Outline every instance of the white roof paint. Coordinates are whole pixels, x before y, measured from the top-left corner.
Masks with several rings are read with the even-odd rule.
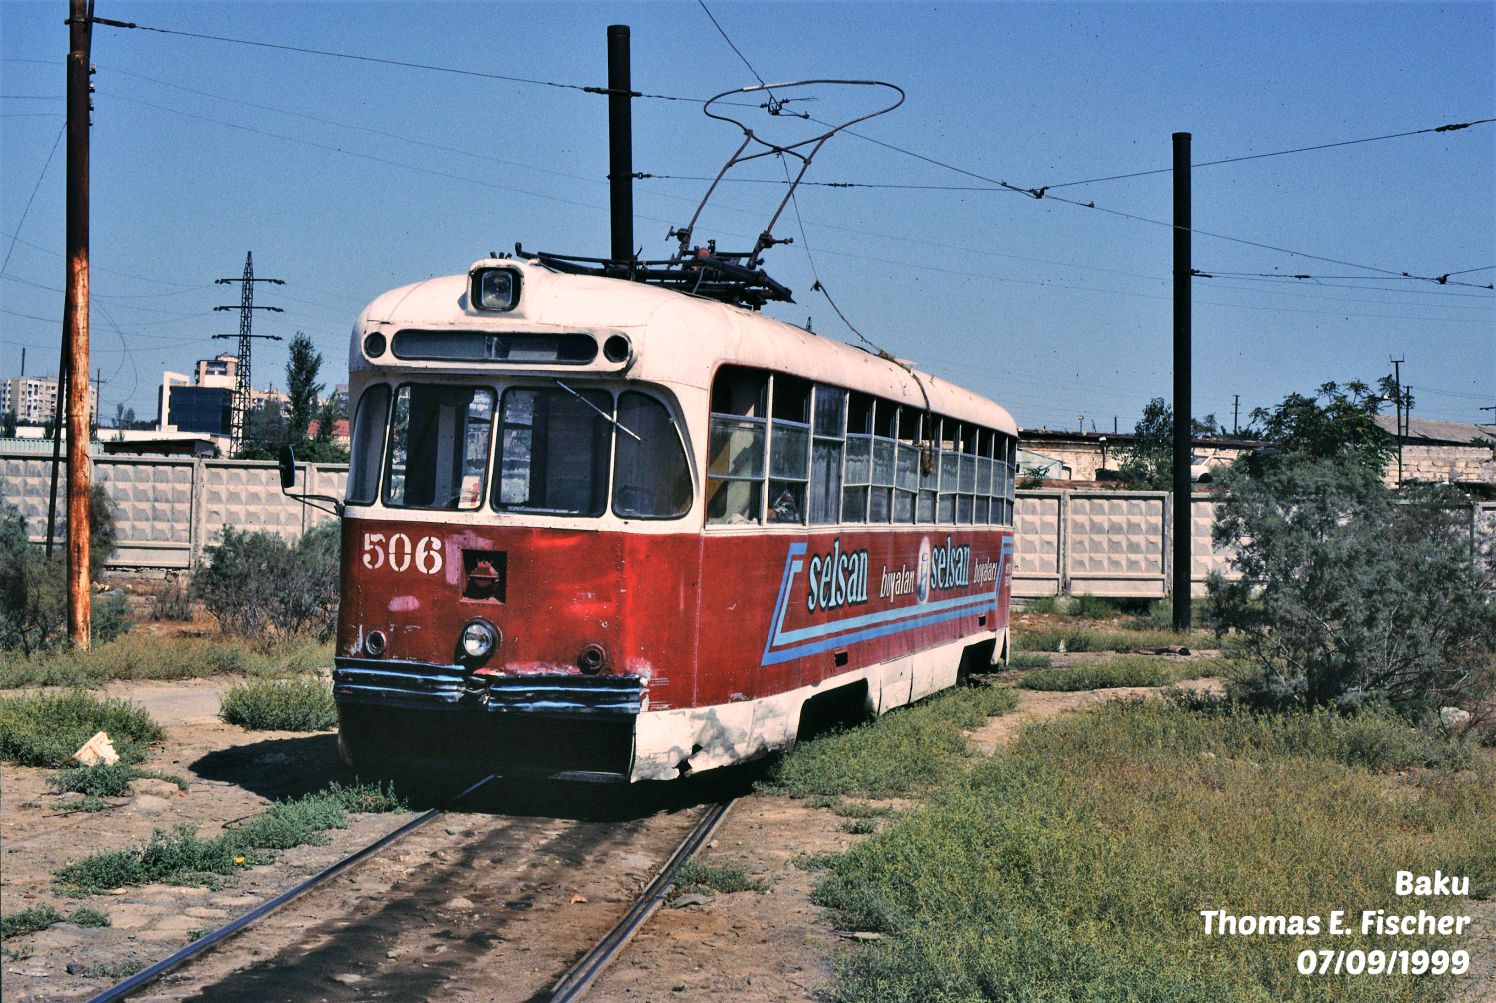
[[[468,274],[437,277],[386,292],[369,304],[357,319],[350,348],[350,372],[374,369],[361,352],[362,337],[375,330],[390,335],[403,328],[454,329],[491,332],[557,332],[626,333],[633,339],[637,361],[628,371],[628,378],[708,389],[715,370],[722,364],[754,366],[849,388],[923,409],[926,395],[932,411],[1016,435],[1017,429],[1009,411],[985,398],[926,373],[913,374],[895,362],[748,310],[636,282],[554,272],[536,263],[506,259],[483,259],[471,267],[510,267],[521,272],[521,301],[511,313],[476,311],[468,302]],[[458,373],[493,373],[495,366],[464,363],[405,363],[399,367]],[[616,373],[618,369],[599,362],[595,368],[568,366],[539,370],[549,374]]]

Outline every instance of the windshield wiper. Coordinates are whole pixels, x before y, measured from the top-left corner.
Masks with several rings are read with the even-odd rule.
[[[603,410],[558,378],[553,377],[553,381],[565,391],[575,397],[617,428],[631,437],[636,441],[642,443],[641,437],[618,421],[611,415]]]

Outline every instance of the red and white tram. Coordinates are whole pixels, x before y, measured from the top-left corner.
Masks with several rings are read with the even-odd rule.
[[[808,701],[833,692],[880,714],[956,683],[959,671],[1005,657],[1012,562],[1016,427],[1003,407],[929,375],[734,306],[639,282],[567,273],[537,262],[490,257],[461,275],[431,279],[381,295],[357,319],[350,355],[353,444],[342,536],[344,561],[334,683],[344,754],[365,767],[405,760],[477,760],[496,772],[634,781],[670,779],[792,746]]]

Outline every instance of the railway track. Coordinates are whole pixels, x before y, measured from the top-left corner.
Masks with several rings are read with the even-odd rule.
[[[500,779],[492,775],[481,779],[440,806],[427,811],[327,867],[288,890],[197,939],[180,950],[91,998],[89,1003],[107,1003],[127,999],[149,989],[158,994],[164,987],[163,980],[178,981],[202,964],[231,965],[233,961],[215,950],[298,900],[318,892],[326,894],[337,879],[440,819],[453,817],[460,805]],[[679,868],[708,842],[734,801],[730,799],[707,805],[621,917],[556,980],[527,990],[513,984],[517,998],[536,1003],[570,1003],[581,998],[664,902]],[[264,998],[267,969],[274,969],[274,959],[257,961],[257,978],[248,978],[242,989],[233,985],[239,976],[233,968],[194,990],[183,999]],[[320,915],[317,922],[292,923],[291,929],[311,932],[314,927],[347,927],[349,922]],[[480,938],[482,951],[466,959],[488,972],[483,955],[508,937]],[[458,863],[447,864],[455,873],[471,858],[490,854],[493,847],[486,842]],[[506,908],[527,912],[533,903],[525,899],[503,903]],[[326,1000],[328,992],[301,984],[307,996]],[[465,886],[449,881],[443,895]],[[593,846],[584,846],[576,858],[585,858]],[[443,863],[448,857],[438,850],[432,858]],[[528,953],[531,947],[516,945],[515,950]],[[406,893],[412,898],[422,896],[419,891]],[[409,996],[397,988],[394,997]],[[637,852],[627,859],[637,864]],[[345,975],[335,980],[363,978]],[[367,988],[377,988],[372,978]],[[549,970],[560,970],[562,962]]]

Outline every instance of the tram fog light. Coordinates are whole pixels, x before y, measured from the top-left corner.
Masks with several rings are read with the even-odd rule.
[[[476,270],[473,274],[473,288],[472,297],[473,303],[478,309],[497,311],[510,311],[517,305],[520,283],[518,273],[508,268],[486,268]]]
[[[365,636],[365,650],[371,657],[380,657],[387,648],[387,640],[385,634],[378,630],[372,630]]]
[[[476,660],[487,657],[494,649],[498,641],[498,633],[492,625],[482,620],[474,620],[464,626],[460,640],[460,647],[465,657]]]
[[[363,344],[365,353],[369,358],[377,358],[383,355],[386,349],[387,342],[385,336],[379,333],[372,333],[366,337]]]

